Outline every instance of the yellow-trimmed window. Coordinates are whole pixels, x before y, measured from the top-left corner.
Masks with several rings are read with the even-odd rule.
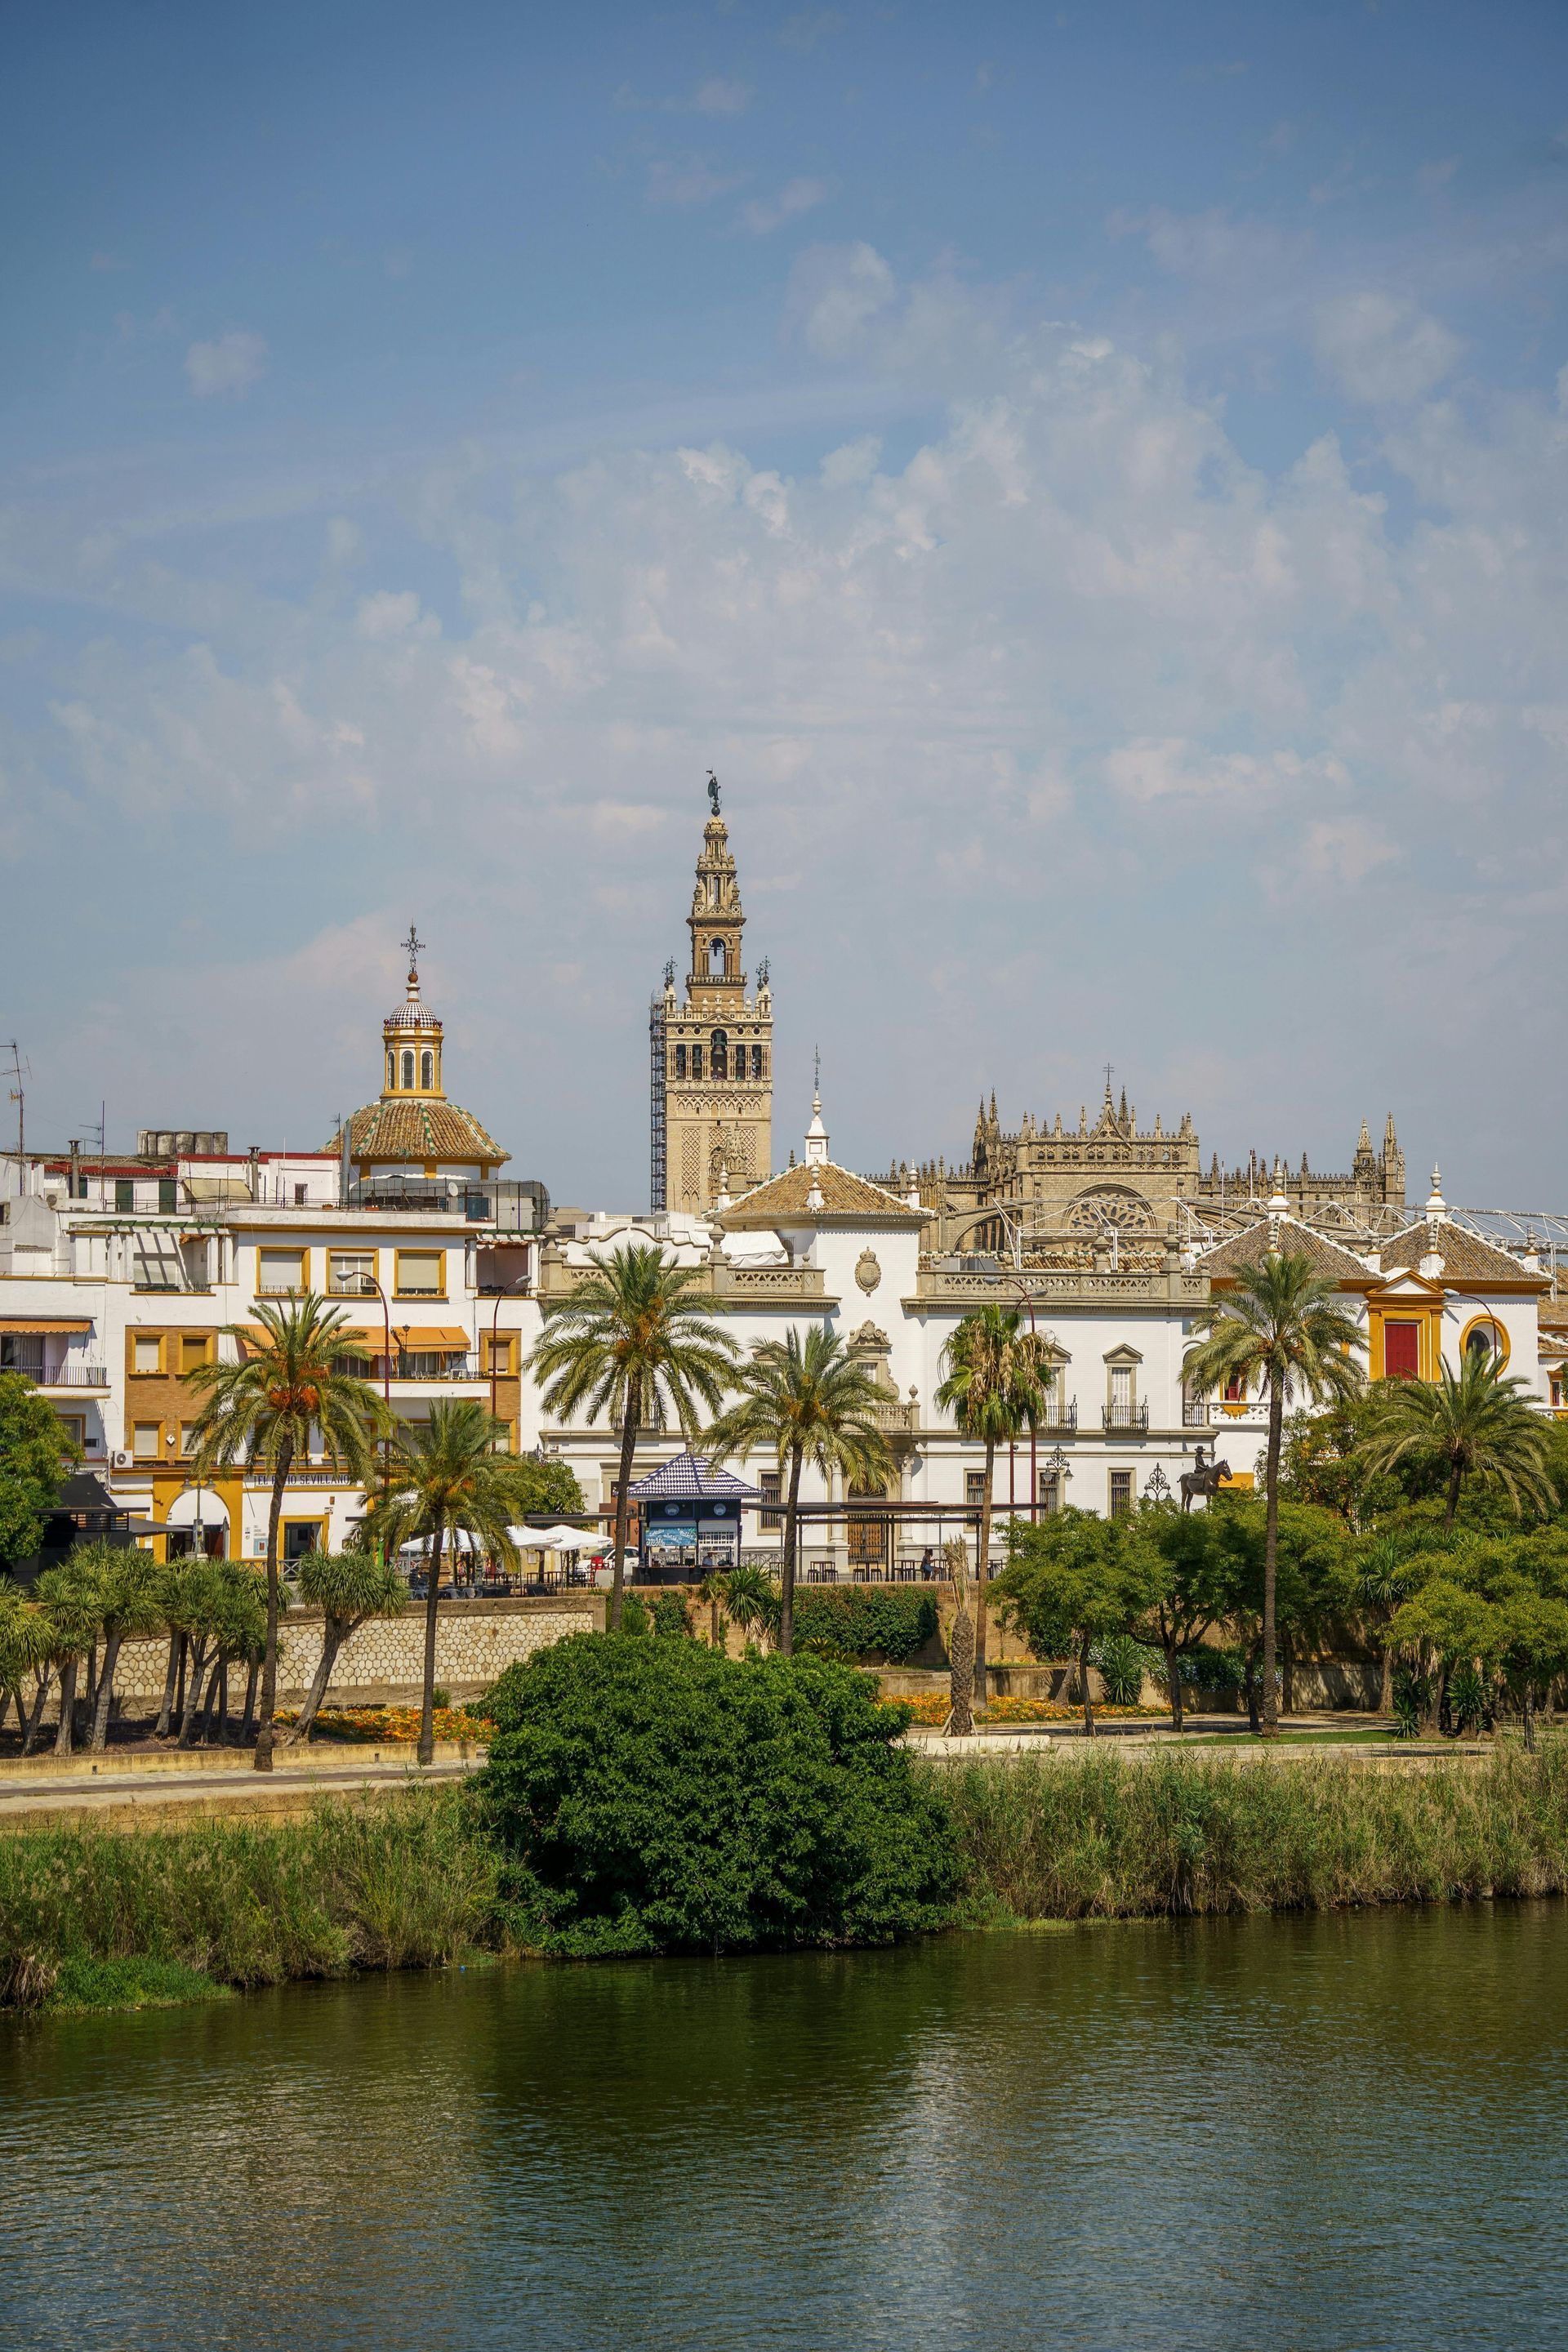
[[[179,1339],[180,1372],[186,1375],[204,1367],[210,1360],[211,1342],[209,1336],[204,1333],[183,1333]]]
[[[334,1251],[328,1253],[328,1295],[333,1297],[363,1297],[367,1295],[366,1284],[377,1279],[377,1259],[375,1251]]]
[[[308,1252],[300,1248],[263,1246],[258,1249],[258,1294],[263,1297],[289,1296],[304,1290],[307,1286]]]
[[[132,1453],[137,1460],[155,1459],[160,1452],[162,1430],[158,1422],[137,1422],[132,1428]]]
[[[140,1375],[159,1374],[163,1369],[163,1338],[156,1334],[133,1333],[131,1339],[131,1372]]]
[[[440,1297],[445,1292],[445,1253],[440,1251],[398,1250],[395,1254],[395,1291],[400,1297]]]
[[[482,1336],[481,1356],[485,1375],[509,1379],[514,1371],[514,1339],[507,1334],[487,1335]]]

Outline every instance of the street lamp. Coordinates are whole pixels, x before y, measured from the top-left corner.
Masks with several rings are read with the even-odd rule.
[[[375,1276],[361,1269],[353,1278],[359,1287],[347,1295],[368,1297],[372,1292],[378,1297],[383,1307],[384,1336],[384,1399],[388,1423],[383,1444],[384,1496],[390,1486],[390,1378],[392,1353],[389,1302],[384,1288]]]

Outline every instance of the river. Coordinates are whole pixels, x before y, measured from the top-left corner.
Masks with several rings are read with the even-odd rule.
[[[0,2026],[0,2345],[196,2347],[1560,2347],[1568,2336],[1568,1906],[1534,1905],[1117,1927],[948,1938],[893,1953],[505,1970],[288,1989],[214,2006]]]

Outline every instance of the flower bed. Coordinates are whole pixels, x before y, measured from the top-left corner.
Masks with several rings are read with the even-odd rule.
[[[314,1736],[322,1740],[360,1743],[395,1744],[417,1742],[420,1727],[420,1710],[416,1706],[388,1706],[331,1710],[321,1708],[315,1720]],[[462,1707],[437,1706],[433,1714],[434,1738],[439,1741],[488,1742],[493,1727],[486,1717]],[[298,1710],[279,1710],[276,1721],[286,1726],[297,1720]]]
[[[1081,1722],[1081,1706],[1020,1697],[997,1697],[973,1711],[976,1724],[992,1726],[1056,1722],[1073,1723]],[[929,1693],[897,1702],[910,1707],[915,1725],[939,1728],[945,1723],[950,1708],[946,1693]],[[1110,1718],[1163,1720],[1169,1711],[1163,1707],[1095,1703],[1094,1713],[1097,1720]]]

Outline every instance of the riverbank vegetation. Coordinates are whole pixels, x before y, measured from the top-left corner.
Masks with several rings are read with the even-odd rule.
[[[110,2005],[354,1971],[449,1965],[479,1954],[568,1958],[885,1943],[945,1927],[1568,1893],[1568,1734],[1396,1770],[1321,1752],[1236,1759],[1177,1748],[935,1762],[896,1745],[908,1711],[879,1703],[870,1679],[824,1659],[727,1661],[695,1642],[579,1636],[509,1672],[487,1702],[497,1728],[489,1764],[466,1786],[320,1801],[302,1822],[219,1822],[123,1833],[89,1827],[22,1830],[0,1837],[0,2001],[14,2007]]]

